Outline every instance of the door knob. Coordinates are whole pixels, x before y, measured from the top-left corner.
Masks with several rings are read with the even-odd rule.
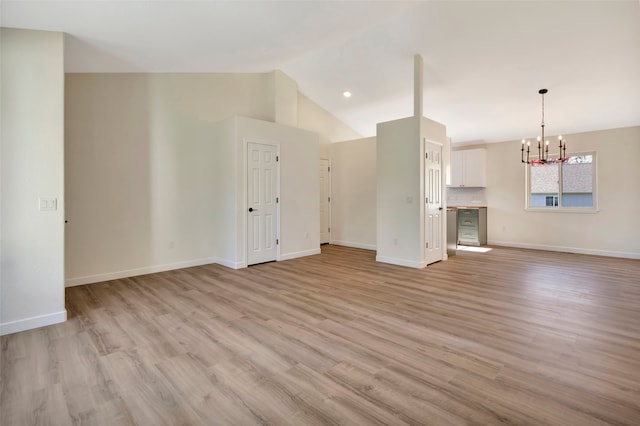
[[[256,211],[258,210],[251,207],[247,210],[250,212]]]
[[[443,209],[443,207],[439,207],[439,210],[442,211]]]

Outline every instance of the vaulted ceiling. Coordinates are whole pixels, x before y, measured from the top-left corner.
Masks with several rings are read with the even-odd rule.
[[[59,31],[68,33],[65,49],[66,72],[264,72],[279,68],[297,81],[300,91],[364,136],[375,135],[376,123],[413,115],[413,56],[420,53],[424,59],[424,115],[445,124],[454,143],[512,140],[538,135],[541,114],[539,88],[550,89],[545,98],[545,116],[547,135],[640,125],[640,1],[619,1],[231,1],[1,1],[1,24],[6,27]],[[347,99],[341,95],[347,89],[354,95]]]

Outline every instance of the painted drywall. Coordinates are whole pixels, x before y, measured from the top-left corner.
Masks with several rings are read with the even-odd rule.
[[[293,127],[298,127],[298,87],[296,82],[286,74],[279,70],[275,70],[268,74],[268,89],[269,103],[272,110],[269,121]]]
[[[0,335],[65,321],[64,290],[64,161],[63,153],[64,137],[64,37],[62,33],[11,29],[2,28],[0,36],[2,57],[1,80],[1,209]],[[56,198],[57,204],[56,211],[39,211],[39,197]]]
[[[67,207],[66,252],[67,286],[211,262],[214,258],[213,217],[216,206],[215,170],[211,165],[214,155],[213,140],[214,124],[205,120],[209,114],[224,113],[210,98],[222,97],[224,82],[219,76],[205,76],[130,74],[68,74],[66,80],[66,138],[65,142]],[[243,75],[228,82],[249,83]]]
[[[377,165],[377,260],[384,262],[416,267],[424,267],[420,241],[425,237],[420,219],[422,206],[421,197],[421,186],[423,181],[421,173],[421,157],[420,120],[413,117],[377,124],[377,149],[376,153]]]
[[[334,116],[301,93],[299,93],[298,100],[298,127],[304,129],[316,132],[320,135],[320,143],[328,143],[351,140],[361,138],[362,136],[339,120]]]
[[[241,115],[260,123],[277,120],[294,121],[298,98],[296,83],[283,74],[275,71],[263,74],[67,74],[66,79],[66,181],[68,220],[66,242],[67,285],[76,285],[218,261],[232,267],[240,267],[244,261],[244,245],[240,246],[233,230],[242,225],[235,182],[227,177],[240,174],[238,153],[232,135],[245,136],[234,120],[225,120]],[[301,147],[285,145],[292,158],[302,155],[295,167],[307,167],[306,156],[313,150],[316,163],[319,156],[318,135],[288,126],[286,131],[275,132],[267,125],[248,125],[246,136],[257,138],[262,128],[266,131],[265,137],[286,135],[284,140],[302,143]],[[291,256],[317,249],[319,234],[304,223],[291,219],[291,228],[285,228],[283,238],[290,230],[296,235],[282,241],[281,255]],[[309,122],[323,122],[327,117],[309,101],[306,105],[306,115],[311,118],[318,110],[321,117]],[[306,233],[310,235],[303,243],[297,239]],[[312,149],[304,142],[316,138]],[[306,202],[296,195],[294,202]]]
[[[330,144],[331,178],[331,243],[353,247],[376,250],[376,138],[372,137]]]
[[[268,122],[242,117],[236,117],[236,157],[237,163],[236,194],[240,195],[236,199],[236,248],[236,264],[246,266],[246,217],[247,213],[246,186],[246,142],[264,143],[278,145],[280,154],[280,231],[279,236],[280,242],[279,259],[284,260],[319,253],[320,218],[319,214],[319,173],[318,168],[319,154],[319,138],[316,133]]]
[[[636,164],[640,154],[640,126],[567,135],[568,154],[595,151],[597,156],[597,193],[599,211],[595,213],[551,212],[525,211],[525,166],[519,162],[520,141],[513,141],[486,145],[487,151],[487,167],[488,240],[489,244],[616,256],[640,259],[640,229],[637,225],[637,212],[640,208],[640,198],[636,189],[640,183],[640,167]]]
[[[237,183],[235,178],[238,174],[237,143],[237,117],[232,117],[216,124],[215,136],[212,142],[216,150],[215,154],[211,159],[211,168],[216,171],[214,178],[211,182],[213,191],[212,195],[216,200],[216,205],[213,214],[214,231],[211,235],[215,243],[215,253],[218,263],[236,269],[243,266],[237,258],[238,242],[237,232],[239,211],[237,209],[237,199],[242,195],[237,193]]]
[[[450,149],[445,125],[424,117],[410,117],[377,125],[377,261],[419,268],[426,266],[424,243],[425,239],[424,172],[424,142],[429,141],[442,145],[443,153]],[[446,259],[446,237],[442,239],[443,259]],[[446,217],[442,222],[442,235],[446,236]],[[444,192],[445,183],[443,178],[442,187]]]

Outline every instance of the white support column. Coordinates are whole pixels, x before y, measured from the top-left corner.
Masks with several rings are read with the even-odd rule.
[[[414,56],[414,117],[423,117],[423,74],[424,62],[422,57],[419,53]]]

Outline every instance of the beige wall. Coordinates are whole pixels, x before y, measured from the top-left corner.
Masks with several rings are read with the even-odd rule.
[[[567,135],[572,153],[597,151],[597,178],[599,211],[595,213],[525,212],[525,168],[513,154],[519,150],[518,141],[483,145],[487,150],[487,188],[482,190],[482,196],[488,204],[488,237],[491,244],[627,257],[640,258],[640,232],[634,212],[640,209],[640,200],[635,189],[640,183],[640,168],[635,163],[635,159],[640,158],[640,127],[627,128]],[[376,200],[376,194],[370,194],[369,182],[376,177],[375,156],[370,152],[376,138],[368,138],[329,145],[331,152],[332,168],[332,242],[358,247],[376,248],[375,232],[370,229],[371,222],[377,221],[358,211],[357,205],[368,206]],[[402,185],[397,191],[395,203],[400,214],[406,209],[407,185]],[[407,230],[413,229],[411,224],[404,224]],[[398,155],[398,149],[386,155]],[[393,217],[393,208],[387,216]],[[539,232],[542,228],[549,232]]]
[[[215,148],[215,153],[211,160],[215,174],[212,182],[216,182],[211,195],[216,200],[212,218],[214,229],[212,234],[215,246],[215,253],[219,263],[232,268],[238,268],[243,266],[238,256],[239,251],[245,252],[239,245],[238,226],[238,216],[242,213],[238,210],[237,201],[240,196],[237,192],[238,185],[236,177],[241,173],[238,169],[239,162],[237,144],[237,117],[232,117],[216,124],[215,136],[212,141]]]
[[[235,235],[236,243],[235,267],[246,267],[246,230],[247,212],[246,151],[248,142],[271,144],[279,146],[280,158],[279,181],[280,189],[280,238],[279,259],[284,260],[319,253],[320,239],[319,176],[318,166],[319,156],[319,143],[318,134],[291,127],[237,116],[235,141],[236,157],[236,200],[235,217],[236,231]]]
[[[0,227],[1,237],[0,308],[0,334],[6,334],[64,321],[66,317],[64,302],[64,161],[63,153],[64,114],[64,41],[62,33],[25,30],[1,29],[1,37],[1,135],[1,204]],[[57,198],[56,211],[38,211],[39,197]]]
[[[377,124],[377,190],[376,194],[377,202],[377,260],[384,262],[415,267],[423,267],[421,241],[424,237],[423,229],[420,218],[422,204],[421,199],[421,153],[420,123],[419,118],[410,117],[403,119]]]
[[[329,143],[356,139],[363,137],[361,135],[343,123],[334,116],[316,104],[304,95],[300,93],[298,97],[298,127],[308,130],[316,132],[321,136],[321,143]]]
[[[445,125],[423,117],[411,117],[403,119],[377,124],[377,237],[377,261],[413,267],[425,267],[427,263],[425,244],[426,239],[425,230],[424,178],[425,164],[424,157],[425,151],[424,142],[429,141],[442,145],[443,152],[449,149]],[[446,218],[441,221],[442,243],[442,259],[446,258]],[[443,179],[442,186],[443,191],[445,183]]]
[[[65,256],[67,284],[71,285],[210,262],[213,255],[213,216],[216,209],[216,169],[210,166],[215,153],[213,142],[214,125],[209,121],[228,114],[220,105],[235,92],[228,87],[237,84],[238,91],[251,98],[246,86],[260,87],[260,78],[241,75],[228,80],[221,76],[161,74],[68,74],[66,78],[66,138],[65,142],[66,162],[67,219]],[[259,102],[237,107],[256,116],[265,111]]]
[[[331,176],[331,243],[348,246],[376,250],[376,138],[372,137],[330,144]]]
[[[233,228],[243,225],[238,218],[236,181],[228,177],[241,175],[243,164],[237,151],[236,137],[260,137],[285,138],[287,145],[299,137],[300,147],[286,145],[292,159],[314,152],[316,162],[320,155],[317,145],[319,136],[294,128],[279,125],[274,132],[267,121],[294,121],[297,95],[296,83],[280,72],[265,74],[67,74],[66,79],[66,180],[68,220],[66,239],[66,268],[67,286],[218,261],[237,268],[244,263],[244,248],[236,238],[238,234]],[[319,238],[319,231],[288,218],[290,238],[283,239],[282,256],[293,256],[312,250],[309,245]],[[305,161],[297,161],[296,166],[309,166]],[[248,120],[235,120],[234,116],[246,116]],[[308,233],[309,237],[303,242],[298,238]],[[225,225],[235,220],[231,229]],[[310,149],[309,138],[315,141]],[[235,160],[220,162],[219,158]],[[311,170],[317,173],[317,163]],[[328,119],[324,114],[318,121]]]
[[[275,70],[268,74],[268,85],[269,103],[272,110],[270,114],[269,121],[293,127],[298,127],[298,87],[296,82],[280,70]]]
[[[520,142],[514,141],[487,145],[487,171],[488,239],[491,244],[636,258],[640,258],[640,228],[636,214],[640,209],[640,197],[637,189],[640,184],[640,168],[637,163],[640,153],[640,126],[567,135],[568,153],[597,151],[597,183],[599,212],[595,213],[555,212],[543,212],[525,211],[525,167],[518,161]]]

